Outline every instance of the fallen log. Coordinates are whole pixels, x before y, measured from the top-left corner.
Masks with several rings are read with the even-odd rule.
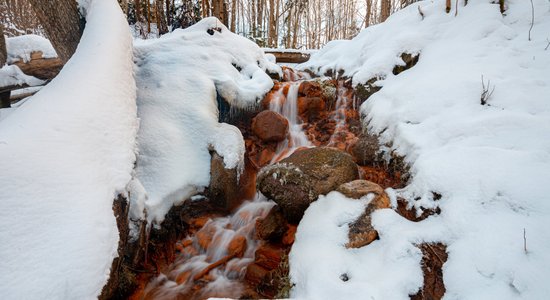
[[[275,56],[277,64],[278,63],[302,63],[308,61],[310,57],[310,55],[311,54],[297,51],[288,51],[280,50],[282,51],[274,50],[264,50],[265,53],[273,54]]]
[[[40,79],[45,80],[53,79],[60,71],[63,66],[63,62],[58,58],[43,58],[42,51],[31,52],[30,59],[27,63],[21,60],[12,63],[20,68],[22,72],[29,76],[33,76]]]

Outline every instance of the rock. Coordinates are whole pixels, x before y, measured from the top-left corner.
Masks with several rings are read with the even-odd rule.
[[[322,97],[323,93],[323,91],[319,82],[315,81],[305,81],[300,84],[298,91],[299,93],[300,94],[307,97]]]
[[[349,198],[358,199],[369,194],[373,194],[374,198],[367,206],[364,212],[356,221],[349,225],[349,230],[348,235],[349,241],[345,246],[349,248],[359,248],[368,245],[378,238],[378,234],[372,225],[372,220],[371,215],[376,209],[390,208],[390,201],[387,195],[382,188],[382,187],[375,183],[364,180],[357,180],[340,185],[337,190]]]
[[[288,230],[285,233],[282,239],[282,241],[283,245],[288,246],[292,245],[294,243],[295,239],[295,235],[297,230],[297,227],[298,226],[289,224],[288,226]]]
[[[270,211],[265,218],[257,220],[255,229],[256,231],[256,238],[260,240],[266,240],[275,241],[280,240],[286,231],[287,230],[286,221],[279,207],[280,206],[275,205]]]
[[[264,142],[279,142],[283,140],[287,137],[289,125],[287,120],[282,116],[274,111],[264,110],[252,119],[252,130],[254,134]]]
[[[320,119],[322,113],[325,109],[325,103],[321,97],[299,97],[297,101],[298,113],[302,118],[305,122],[309,122],[314,121]]]
[[[281,262],[282,257],[285,253],[284,249],[273,246],[268,244],[264,244],[257,249],[255,253],[255,263],[260,266],[268,270],[273,270],[277,268]]]
[[[318,80],[320,87],[322,91],[322,97],[329,106],[335,102],[337,97],[337,86],[334,80]]]
[[[248,265],[246,271],[245,279],[250,283],[257,285],[261,283],[269,274],[269,270],[266,269],[262,267],[255,263],[251,263],[253,264]]]
[[[401,56],[400,56],[404,64],[402,65],[397,65],[393,68],[392,72],[395,76],[402,72],[413,67],[418,61],[419,59],[419,54],[402,53]]]
[[[350,182],[342,184],[338,187],[337,191],[349,198],[358,199],[370,193],[372,193],[378,196],[383,195],[387,198],[384,191],[381,186],[373,182],[365,180],[355,180]],[[389,207],[389,198],[387,204]]]
[[[202,249],[208,249],[208,247],[211,243],[213,239],[214,235],[216,231],[216,229],[211,223],[206,225],[202,228],[195,235],[197,242]]]
[[[380,86],[376,85],[376,82],[382,79],[382,78],[375,77],[370,79],[366,82],[364,84],[360,83],[355,87],[355,94],[359,100],[359,104],[360,104],[366,100],[375,93],[379,91],[381,88]]]
[[[378,157],[379,150],[380,148],[378,138],[374,135],[366,133],[359,135],[357,142],[351,147],[351,152],[356,161],[360,165],[373,165],[379,160]]]
[[[236,235],[231,241],[228,246],[228,255],[236,257],[242,257],[244,254],[247,248],[247,241],[245,237],[241,235]]]
[[[228,211],[237,206],[239,201],[239,194],[238,175],[236,169],[226,169],[222,157],[213,151],[212,155],[210,172],[211,176],[210,183],[208,190],[208,197],[213,205],[224,210]]]
[[[287,221],[291,223],[297,224],[310,203],[316,200],[318,196],[334,190],[343,183],[357,179],[359,175],[357,166],[350,155],[337,149],[325,147],[318,147],[295,152],[290,156],[275,164],[262,168],[257,177],[257,187],[265,196],[274,201],[279,205]]]

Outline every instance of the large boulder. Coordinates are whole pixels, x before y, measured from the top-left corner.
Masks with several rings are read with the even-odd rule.
[[[325,147],[307,149],[293,153],[290,157],[282,160],[278,163],[265,167],[257,175],[257,187],[265,196],[274,201],[279,205],[286,219],[291,223],[295,224],[299,222],[310,203],[316,200],[319,195],[328,193],[344,183],[357,179],[359,175],[358,168],[350,155],[337,149]]]
[[[264,142],[278,142],[282,141],[286,138],[288,134],[289,124],[285,118],[279,114],[273,111],[266,110],[261,112],[256,116],[252,120],[252,125],[251,125],[253,133]]]

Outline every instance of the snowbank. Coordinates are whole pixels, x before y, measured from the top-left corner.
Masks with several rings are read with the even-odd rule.
[[[96,299],[107,280],[113,258],[117,255],[118,233],[112,209],[113,200],[122,192],[130,180],[135,158],[135,139],[137,128],[135,83],[133,78],[132,41],[125,18],[115,1],[90,1],[87,17],[87,25],[76,53],[53,81],[0,122],[0,180],[2,184],[0,195],[0,264],[0,299]]]
[[[141,121],[138,138],[139,150],[136,173],[137,180],[132,183],[131,200],[131,219],[142,219],[146,217],[150,225],[153,221],[159,224],[172,205],[179,203],[209,184],[210,157],[209,150],[214,150],[224,157],[226,168],[243,167],[244,143],[240,131],[232,125],[218,123],[217,94],[234,106],[245,108],[256,105],[274,84],[265,71],[281,73],[280,68],[266,59],[262,50],[253,42],[232,33],[215,18],[207,18],[184,30],[179,29],[156,40],[135,40],[136,72],[138,91],[138,113]]]
[[[20,68],[14,65],[6,65],[0,69],[0,87],[4,87],[16,85],[25,85],[34,86],[44,84],[44,81],[39,79],[32,76],[28,76],[21,71]]]
[[[335,237],[307,237],[304,233],[313,221],[324,222],[333,214],[346,215],[354,212],[354,208],[341,207],[322,199],[308,210],[300,226],[290,262],[292,279],[298,284],[293,291],[294,297],[310,299],[327,298],[336,288],[348,299],[366,298],[368,294],[378,298],[406,299],[422,286],[420,252],[412,245],[424,242],[444,242],[450,257],[443,268],[447,299],[543,299],[550,293],[546,278],[550,278],[550,184],[550,51],[545,49],[550,28],[550,3],[545,0],[534,0],[535,21],[529,42],[528,35],[531,19],[530,1],[507,0],[508,10],[503,18],[497,5],[485,0],[468,2],[466,7],[459,5],[458,15],[444,13],[444,1],[425,1],[414,4],[390,17],[385,23],[365,29],[354,40],[332,42],[301,66],[323,74],[327,69],[341,70],[357,84],[375,77],[384,78],[377,83],[384,87],[361,106],[369,130],[380,135],[381,143],[393,142],[393,148],[408,159],[413,177],[408,186],[395,192],[419,209],[440,206],[442,213],[419,223],[409,222],[390,209],[375,212],[373,222],[382,239],[362,249],[347,250],[336,247],[346,238],[340,233]],[[309,242],[313,245],[326,244],[336,248],[333,256],[343,255],[334,268],[322,263],[316,253],[307,259],[301,252],[310,250],[301,244]],[[420,60],[414,67],[396,76],[392,74],[393,65],[403,63],[399,57],[402,52],[420,53]],[[481,105],[482,77],[495,88],[486,105]],[[371,286],[362,294],[352,294],[359,283]],[[346,268],[352,273],[348,282],[340,282],[339,277]],[[440,200],[433,200],[432,191],[444,195]],[[526,230],[527,254],[524,250],[523,229]],[[340,230],[331,223],[326,230]]]
[[[366,205],[373,199],[372,194],[359,199],[349,199],[337,192],[332,192],[325,196],[320,196],[318,200],[310,205],[299,224],[296,236],[290,255],[290,276],[296,284],[293,290],[292,298],[303,299],[409,299],[408,295],[415,293],[418,286],[422,284],[422,271],[419,266],[422,255],[419,249],[406,240],[402,240],[400,235],[385,237],[365,247],[356,249],[348,249],[344,246],[348,241],[348,225],[356,220],[364,210]]]
[[[17,61],[22,60],[26,62],[30,61],[30,56],[32,52],[42,51],[43,55],[42,54],[43,58],[53,58],[57,57],[57,53],[52,46],[49,40],[43,37],[37,35],[31,34],[8,38],[6,38],[6,45],[8,57],[7,61],[8,65]]]

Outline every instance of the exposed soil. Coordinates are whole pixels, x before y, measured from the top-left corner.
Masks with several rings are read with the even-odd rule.
[[[411,295],[411,300],[436,300],[440,299],[444,296],[446,289],[443,280],[443,275],[442,268],[448,257],[446,250],[446,245],[439,243],[424,243],[417,246],[421,249],[423,254],[422,263],[421,261],[424,277],[423,286],[416,295]]]

